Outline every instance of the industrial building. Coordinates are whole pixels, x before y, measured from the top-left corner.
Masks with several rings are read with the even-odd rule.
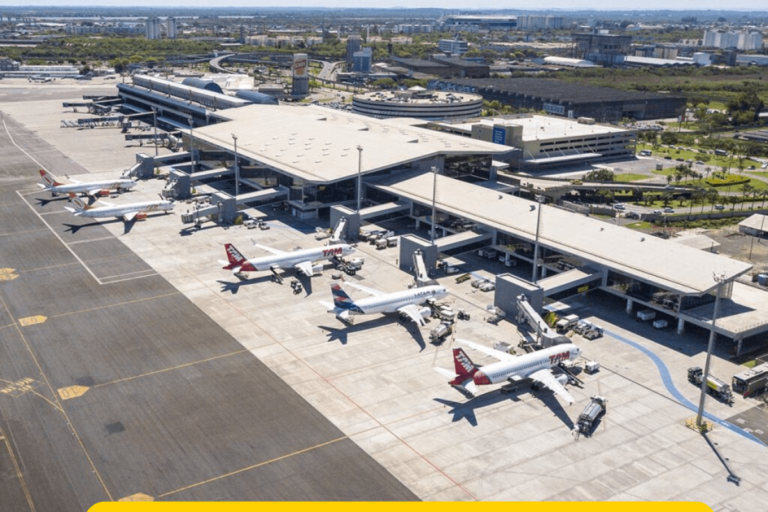
[[[438,49],[443,52],[449,55],[454,56],[461,56],[469,50],[468,44],[467,42],[457,38],[453,39],[442,39],[438,41]]]
[[[630,53],[630,48],[632,41],[632,35],[624,35],[610,34],[605,31],[601,31],[597,33],[578,33],[572,35],[573,41],[573,57],[588,60],[596,64],[610,67],[623,64],[625,56]]]
[[[449,15],[442,18],[440,22],[446,29],[465,30],[477,29],[500,30],[511,30],[517,28],[518,16],[492,15]]]
[[[489,65],[469,61],[457,58],[441,57],[435,57],[431,60],[408,58],[400,58],[394,57],[391,59],[395,66],[403,67],[416,73],[421,73],[425,75],[436,75],[442,77],[455,77],[486,78],[490,76],[490,69]]]
[[[460,123],[441,122],[431,124],[434,128],[445,132],[459,134],[476,139],[507,145],[519,149],[507,161],[514,169],[530,172],[559,165],[629,158],[634,155],[636,134],[630,130],[596,124],[593,119],[572,120],[553,116],[523,114],[498,118],[487,118]]]
[[[370,92],[353,96],[352,110],[356,113],[378,118],[406,117],[429,120],[456,119],[464,119],[480,116],[482,109],[482,97],[474,94],[460,94],[432,91],[427,91],[420,87],[414,87],[406,91]]]
[[[428,89],[479,94],[487,101],[497,100],[501,103],[516,108],[530,109],[556,115],[574,118],[585,117],[592,118],[599,122],[612,122],[627,118],[640,120],[669,118],[678,116],[685,110],[686,98],[681,96],[629,91],[563,82],[551,79],[525,78],[512,78],[510,79],[467,79],[433,80],[428,85]]]

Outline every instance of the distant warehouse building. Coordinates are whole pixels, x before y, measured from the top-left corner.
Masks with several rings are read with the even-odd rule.
[[[454,79],[434,80],[428,83],[428,89],[479,94],[486,100],[491,101],[496,100],[503,104],[518,108],[532,109],[570,118],[588,117],[600,122],[612,122],[627,118],[640,120],[670,118],[679,116],[684,110],[686,103],[685,96],[666,95],[642,92],[617,90],[612,88],[575,84],[552,79],[524,78],[513,78],[509,79]]]

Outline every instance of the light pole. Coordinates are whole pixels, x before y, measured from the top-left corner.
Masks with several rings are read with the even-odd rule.
[[[433,190],[432,207],[431,230],[431,245],[435,245],[436,225],[436,191],[437,171],[437,167],[433,165],[432,169],[433,175]]]
[[[762,215],[761,224],[760,231],[759,231],[757,236],[761,237],[762,238],[763,231],[763,227],[766,215],[764,214]],[[751,261],[752,256],[752,252],[755,236],[752,236],[751,241],[750,247],[749,260]]]
[[[540,224],[542,207],[541,200],[540,202],[538,196],[536,196],[536,201],[540,203],[538,205],[530,205],[531,211],[538,209],[537,216],[535,238],[534,257],[533,264],[532,279],[532,283],[536,283],[537,279],[538,267],[539,243]]]
[[[696,421],[696,425],[701,431],[702,425],[702,418],[704,409],[704,405],[708,387],[707,382],[709,372],[712,350],[713,350],[716,337],[716,331],[715,331],[718,309],[721,296],[721,292],[725,279],[724,274],[719,275],[713,274],[714,280],[718,283],[711,327],[703,376],[701,386],[701,393],[698,411]]]
[[[231,135],[233,139],[234,143],[234,157],[235,179],[235,196],[239,195],[239,167],[238,162],[237,145],[237,141],[238,137],[233,133]]]
[[[154,137],[155,155],[157,158],[158,154],[158,148],[157,127],[156,108],[152,107],[153,117]]]
[[[362,154],[363,150],[362,146],[358,145],[357,148],[359,154],[358,165],[358,171],[357,194],[357,212],[359,215],[361,208],[362,184],[362,173],[361,175],[362,167]]]
[[[194,149],[193,126],[193,120],[191,116],[188,121],[190,128],[190,142],[191,164],[191,174],[194,174],[195,170],[195,162]]]

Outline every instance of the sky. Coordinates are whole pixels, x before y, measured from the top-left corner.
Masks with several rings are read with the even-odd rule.
[[[68,1],[46,0],[0,0],[0,6],[64,6],[71,5],[128,7],[132,5],[140,6],[221,7],[289,7],[293,6],[316,7],[366,7],[373,8],[408,7],[412,8],[427,7],[451,10],[505,9],[536,10],[554,9],[573,10],[585,9],[606,10],[702,10],[710,9],[717,10],[757,10],[768,11],[768,2],[761,0],[734,0],[727,2],[720,0],[645,0],[641,2],[630,2],[614,0],[603,1],[593,0],[544,0],[534,3],[527,1],[514,0],[501,3],[497,0],[309,0],[163,0],[159,3],[155,0],[72,0]]]

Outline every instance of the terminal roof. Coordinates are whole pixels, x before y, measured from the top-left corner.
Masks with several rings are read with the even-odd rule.
[[[285,106],[259,105],[217,112],[231,121],[194,129],[195,139],[226,150],[234,150],[233,133],[237,138],[238,155],[297,178],[316,183],[329,183],[353,177],[358,173],[358,146],[362,147],[362,172],[367,173],[394,168],[412,162],[444,155],[498,155],[510,151],[510,147],[417,127],[401,120],[381,120],[344,111],[317,106]]]
[[[542,246],[578,257],[596,264],[682,294],[696,295],[708,292],[717,286],[712,274],[722,275],[729,280],[747,272],[753,265],[699,250],[578,214],[548,206],[542,206],[539,242]],[[437,182],[437,203],[439,210],[486,225],[528,241],[535,241],[538,203],[498,192],[439,175]],[[426,173],[382,181],[381,188],[395,195],[425,204],[432,203],[432,174]]]

